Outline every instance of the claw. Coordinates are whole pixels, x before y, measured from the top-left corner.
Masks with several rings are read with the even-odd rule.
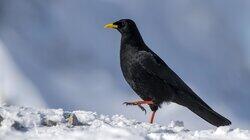
[[[145,112],[145,115],[147,113],[146,110],[143,106],[139,105],[138,106],[141,110]]]
[[[133,102],[124,102],[123,105],[125,104],[126,106],[129,105],[139,105]]]
[[[145,112],[146,115],[146,109],[141,105],[137,103],[133,102],[125,102],[122,104],[127,106],[128,105],[137,105],[141,110]]]

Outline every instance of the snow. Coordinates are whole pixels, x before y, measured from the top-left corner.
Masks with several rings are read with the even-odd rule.
[[[38,139],[42,140],[45,139],[62,140],[60,139],[69,140],[87,139],[90,140],[118,140],[116,139],[125,140],[149,140],[153,139],[158,140],[190,140],[197,139],[201,140],[228,139],[239,140],[250,139],[250,131],[237,128],[234,129],[229,126],[219,127],[216,129],[191,131],[184,127],[184,123],[181,121],[173,121],[168,125],[150,124],[146,122],[139,122],[135,120],[127,119],[122,115],[106,116],[108,115],[98,115],[97,113],[88,111],[75,111],[71,112],[60,109],[39,109],[27,107],[22,107],[2,105],[0,107],[0,140],[6,140],[13,139],[17,140],[30,139]],[[73,120],[69,120],[73,118]]]

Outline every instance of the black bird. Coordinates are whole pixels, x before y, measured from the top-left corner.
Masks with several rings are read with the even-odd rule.
[[[135,22],[129,19],[123,19],[113,23],[105,25],[105,28],[110,28],[117,29],[121,34],[120,57],[120,62],[121,68],[123,75],[128,83],[135,92],[143,99],[139,101],[129,102],[125,102],[126,105],[138,105],[141,109],[145,111],[141,104],[148,104],[150,108],[153,112],[150,119],[150,123],[153,123],[155,113],[163,102],[173,102],[186,107],[199,116],[211,124],[215,126],[223,126],[232,124],[230,121],[216,112],[204,102],[201,98],[197,96],[191,88],[185,84],[183,80],[173,71],[169,67],[166,63],[145,44],[135,23]]]

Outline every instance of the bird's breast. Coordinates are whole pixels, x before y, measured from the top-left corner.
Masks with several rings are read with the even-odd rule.
[[[135,49],[127,47],[128,48],[122,48],[120,52],[120,64],[123,75],[127,82],[132,86],[131,84],[133,84],[133,79],[135,79],[135,68],[137,65],[137,60],[136,62],[135,58],[137,51]]]
[[[142,68],[138,60],[138,52],[135,51],[131,49],[125,52],[121,53],[120,57],[121,64],[121,68],[123,75],[125,79],[131,87],[135,90],[139,89],[137,88],[142,88],[147,81],[151,80],[152,77],[149,75],[148,74],[146,70]]]

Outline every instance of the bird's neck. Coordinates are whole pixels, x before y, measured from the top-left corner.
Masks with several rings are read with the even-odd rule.
[[[146,45],[145,44],[142,37],[141,36],[139,31],[137,30],[135,30],[135,31],[127,33],[122,34],[121,40],[121,44],[124,44],[136,47],[142,46]]]

